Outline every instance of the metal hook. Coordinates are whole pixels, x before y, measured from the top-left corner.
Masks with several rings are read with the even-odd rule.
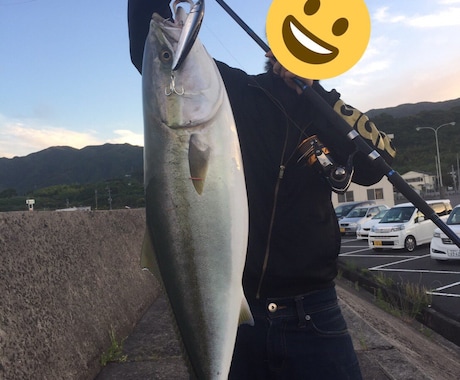
[[[180,96],[181,95],[183,95],[185,91],[184,91],[183,87],[179,92],[176,88],[175,79],[175,77],[173,73],[171,75],[171,81],[168,90],[168,87],[165,87],[165,94],[166,96],[170,96],[173,92],[174,93]]]

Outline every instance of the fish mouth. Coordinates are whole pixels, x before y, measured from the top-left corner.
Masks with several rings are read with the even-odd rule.
[[[339,52],[339,49],[319,38],[307,29],[293,16],[289,15],[285,19],[282,26],[282,33],[285,44],[288,49],[297,59],[310,64],[321,64],[329,62],[336,58]]]

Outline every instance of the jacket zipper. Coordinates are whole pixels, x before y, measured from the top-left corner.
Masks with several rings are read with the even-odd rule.
[[[279,190],[281,182],[284,177],[287,162],[291,159],[295,152],[295,150],[286,161],[285,159],[289,136],[289,121],[292,121],[295,126],[296,124],[289,116],[283,106],[265,89],[261,86],[252,84],[250,82],[249,86],[260,89],[281,111],[286,116],[286,130],[285,139],[280,161],[279,170],[277,181],[275,186],[273,203],[271,216],[268,233],[266,246],[263,264],[256,294],[256,299],[260,299],[260,295],[268,264],[270,253],[271,238],[275,219],[278,197]],[[311,122],[303,129],[298,128],[301,132],[300,137],[302,135],[311,123]]]
[[[274,198],[271,216],[268,235],[267,238],[267,242],[265,252],[264,261],[256,295],[256,299],[260,299],[260,294],[268,263],[269,256],[270,252],[270,248],[271,238],[275,217],[279,190],[280,184],[284,176],[285,167],[284,165],[280,165],[279,173],[274,193]],[[284,157],[284,151],[283,152],[283,159]]]

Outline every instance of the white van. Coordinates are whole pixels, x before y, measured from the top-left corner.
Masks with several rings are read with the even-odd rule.
[[[417,246],[430,242],[436,226],[431,220],[427,218],[411,203],[405,203],[397,205],[390,209],[380,221],[370,229],[368,240],[369,247],[375,250],[387,248],[396,249],[405,249],[411,253]],[[431,200],[426,202],[437,214],[441,219],[446,220],[449,214],[453,210],[449,200],[446,199],[442,200]]]

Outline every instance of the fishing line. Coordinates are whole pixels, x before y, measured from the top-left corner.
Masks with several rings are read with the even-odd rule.
[[[206,29],[206,31],[210,33],[222,49],[235,61],[236,65],[236,66],[241,68],[245,66],[244,65],[227,47],[213,30],[210,26],[208,26],[206,21],[206,17],[205,17],[202,24]]]
[[[306,128],[303,128],[295,122],[292,118],[286,111],[278,99],[260,84],[257,80],[256,75],[249,74],[256,87],[263,91],[270,99],[274,104],[284,115],[301,134],[302,136],[307,137]],[[237,67],[243,68],[244,65],[226,46],[221,40],[217,34],[208,26],[205,17],[202,25],[206,28],[206,31],[210,33],[217,42],[228,54],[235,62]],[[259,73],[263,73],[262,69]]]
[[[369,160],[373,166],[382,176],[386,176],[389,181],[412,203],[427,217],[449,237],[459,248],[460,246],[460,237],[449,228],[445,223],[434,211],[395,170],[394,171],[375,148],[367,142],[356,130],[352,128],[342,116],[338,113],[318,94],[314,90],[299,79],[293,78],[299,87],[312,104],[322,113],[340,134],[355,144],[356,151],[363,153]],[[229,13],[246,32],[252,36],[252,32],[239,17],[230,9]],[[269,49],[262,41],[261,47],[266,51]],[[216,0],[220,5],[224,4],[224,0]],[[225,4],[225,8],[230,8]]]

